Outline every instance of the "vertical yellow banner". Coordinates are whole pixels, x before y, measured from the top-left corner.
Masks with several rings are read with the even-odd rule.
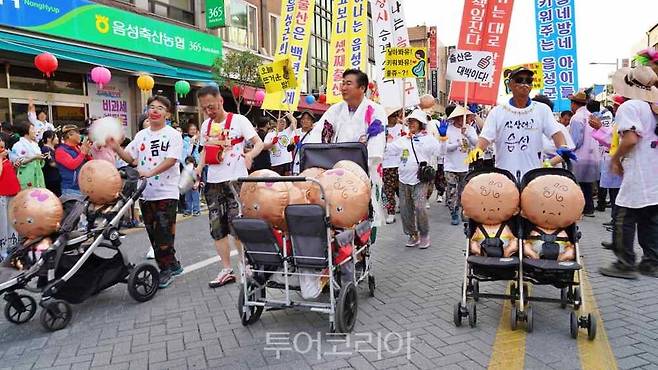
[[[327,103],[332,104],[342,101],[341,90],[342,73],[347,69],[352,68],[360,69],[365,72],[367,63],[367,0],[333,0],[333,6],[331,42],[329,58],[329,68],[327,82]]]
[[[283,0],[281,12],[280,31],[278,37],[279,44],[275,57],[276,61],[289,57],[292,63],[293,72],[298,81],[302,81],[305,69],[312,24],[314,15],[315,0]],[[274,93],[267,93],[261,108],[271,110],[277,110],[292,111],[296,110],[299,102],[301,90],[301,84],[298,83],[296,88]]]

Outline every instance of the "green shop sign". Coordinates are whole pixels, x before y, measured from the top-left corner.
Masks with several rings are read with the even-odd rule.
[[[224,0],[206,0],[206,28],[217,28],[225,26],[225,7]]]
[[[212,65],[215,58],[222,56],[222,43],[219,37],[121,10],[83,0],[6,0],[0,2],[0,25],[8,26],[73,40],[162,57],[208,66]]]

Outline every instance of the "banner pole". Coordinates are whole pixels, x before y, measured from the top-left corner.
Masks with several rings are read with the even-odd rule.
[[[406,117],[406,95],[405,88],[406,78],[402,78],[402,84],[401,82],[402,88],[402,116],[403,124]]]
[[[468,107],[468,98],[469,90],[468,92],[469,82],[465,82],[465,87],[464,106],[465,110],[464,111],[463,122],[464,126],[466,123],[466,119]]]

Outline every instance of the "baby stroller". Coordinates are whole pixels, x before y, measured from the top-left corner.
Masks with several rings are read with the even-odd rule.
[[[237,308],[244,326],[257,322],[265,308],[272,310],[290,308],[329,314],[330,332],[350,333],[355,325],[358,305],[357,286],[367,280],[370,294],[374,296],[375,280],[371,272],[370,250],[371,220],[365,220],[352,229],[340,230],[330,224],[330,211],[328,203],[324,207],[313,204],[290,205],[286,207],[285,214],[288,230],[282,241],[278,241],[269,223],[261,219],[243,218],[240,205],[240,217],[233,220],[232,226],[244,246],[243,265],[250,265],[253,276],[247,278],[243,272]],[[301,148],[301,170],[313,167],[329,169],[339,160],[350,160],[358,164],[367,172],[367,151],[365,145],[358,143],[341,143],[337,144],[306,144]],[[305,301],[294,301],[291,296],[292,290],[302,291],[303,278],[328,279],[329,302]],[[313,182],[319,187],[324,197],[325,191],[318,181],[312,178],[290,176],[270,178],[240,178],[236,182]],[[279,300],[266,297],[266,288],[279,289],[285,293],[285,297]],[[336,259],[338,249],[351,248],[349,256],[344,255],[342,260]],[[300,278],[300,285],[294,283],[293,278]],[[232,184],[233,193],[238,194]]]
[[[55,241],[40,253],[36,246],[46,238],[28,242],[8,257],[0,268],[0,291],[6,302],[4,313],[7,320],[15,324],[25,323],[35,315],[37,308],[36,300],[30,295],[20,293],[21,290],[42,295],[39,304],[42,308],[40,322],[46,330],[54,331],[66,328],[72,317],[71,303],[76,304],[118,283],[127,283],[129,295],[139,302],[151,300],[158,290],[159,271],[153,264],[144,262],[136,266],[130,263],[126,254],[119,248],[121,244],[119,226],[122,218],[131,212],[132,206],[140,197],[146,185],[146,181],[140,181],[138,172],[134,168],[126,167],[119,170],[124,182],[120,196],[114,204],[96,208],[83,197],[62,197],[64,214],[60,229],[56,234],[49,236]],[[88,221],[87,229],[81,232],[76,230],[83,213]],[[102,248],[104,253],[97,253]]]
[[[541,242],[540,259],[535,259],[523,257],[522,262],[519,266],[519,286],[521,290],[519,308],[513,308],[511,314],[511,325],[514,330],[517,326],[518,321],[525,321],[527,330],[532,332],[533,324],[532,306],[524,306],[525,301],[548,302],[559,303],[563,309],[570,305],[575,309],[570,314],[570,335],[576,340],[580,328],[587,329],[589,340],[596,338],[597,326],[596,318],[590,313],[578,316],[576,311],[582,308],[582,312],[586,312],[586,303],[582,295],[580,285],[583,273],[579,243],[581,235],[576,224],[572,224],[560,231],[565,231],[568,237],[560,237],[556,234],[546,234],[526,219],[522,219],[519,232],[522,240],[533,240]],[[542,168],[529,171],[523,178],[520,188],[524,188],[533,180],[540,176],[551,175],[565,176],[577,183],[574,174],[567,169],[555,168]],[[528,296],[524,281],[537,285],[551,285],[560,290],[560,298]],[[557,261],[558,242],[569,242],[575,247],[575,261]],[[530,235],[534,230],[540,235]],[[567,168],[570,168],[570,163],[567,159]]]
[[[518,298],[519,291],[515,284],[512,284],[509,294],[481,293],[479,287],[479,282],[508,281],[513,281],[518,278],[519,264],[518,253],[510,257],[503,257],[503,249],[500,234],[505,226],[509,227],[514,235],[518,237],[518,217],[514,217],[502,225],[497,234],[488,235],[484,231],[486,237],[481,244],[482,256],[471,255],[470,250],[471,241],[477,229],[482,227],[471,218],[464,225],[464,230],[467,240],[463,280],[461,291],[461,300],[455,304],[453,311],[453,322],[458,327],[462,325],[462,319],[467,316],[470,327],[475,327],[477,322],[477,308],[476,303],[480,298],[509,299],[514,304]],[[517,182],[513,175],[506,170],[490,167],[479,166],[478,168],[467,175],[464,184],[476,176],[487,173],[498,173],[504,175],[515,183]]]

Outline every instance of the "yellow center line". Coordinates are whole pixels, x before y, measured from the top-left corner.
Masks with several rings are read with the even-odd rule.
[[[526,344],[526,333],[524,323],[519,322],[516,330],[511,330],[510,319],[511,311],[513,308],[510,299],[505,299],[503,305],[503,307],[489,363],[488,369],[492,369],[511,370],[524,368]],[[508,283],[507,293],[511,291]]]
[[[589,312],[578,313],[583,314],[591,313],[597,320],[597,333],[596,337],[592,342],[588,339],[586,331],[581,330],[577,340],[581,369],[607,369],[614,370],[618,369],[617,362],[610,345],[594,296],[592,288],[587,277],[586,272],[583,265],[581,287],[583,298],[586,299],[586,308],[588,308]]]

